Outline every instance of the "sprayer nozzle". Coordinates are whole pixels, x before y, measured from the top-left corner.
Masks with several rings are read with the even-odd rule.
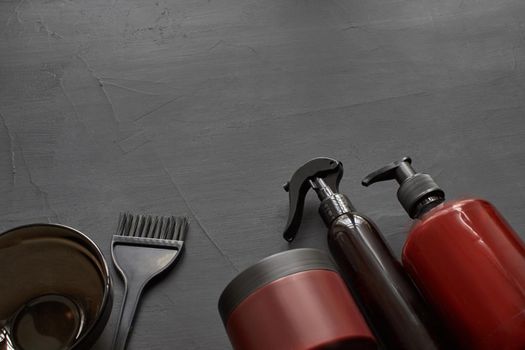
[[[316,158],[311,160],[299,168],[293,175],[290,181],[286,183],[283,187],[289,194],[289,215],[285,230],[283,235],[286,240],[291,241],[293,240],[301,223],[302,215],[306,194],[310,188],[314,188],[318,194],[319,198],[330,193],[338,192],[338,186],[343,174],[343,167],[342,163],[334,159],[328,158]],[[322,183],[317,181],[318,178]]]

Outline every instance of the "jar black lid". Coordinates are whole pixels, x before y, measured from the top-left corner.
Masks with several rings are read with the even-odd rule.
[[[336,267],[328,255],[321,250],[308,248],[303,248],[299,249],[294,249],[272,255],[264,259],[243,271],[228,284],[222,293],[219,299],[219,312],[225,325],[230,315],[237,306],[246,298],[256,290],[280,278],[300,272],[311,270],[328,270],[337,271]]]

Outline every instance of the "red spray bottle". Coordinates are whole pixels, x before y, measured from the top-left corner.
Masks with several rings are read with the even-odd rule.
[[[400,186],[397,195],[400,202],[411,218],[416,220],[410,232],[402,254],[403,265],[426,297],[452,331],[464,349],[489,350],[525,350],[525,246],[518,236],[492,205],[485,200],[471,199],[445,201],[445,194],[429,175],[418,173],[411,167],[411,158],[405,157],[400,161],[392,163],[367,176],[362,183],[366,186],[376,182],[396,179]]]

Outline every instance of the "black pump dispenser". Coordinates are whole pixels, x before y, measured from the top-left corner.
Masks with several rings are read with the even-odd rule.
[[[399,161],[393,162],[373,172],[362,180],[362,185],[367,186],[377,182],[392,180],[396,180],[400,186],[397,192],[398,199],[411,218],[416,218],[433,207],[443,202],[445,198],[445,193],[435,182],[431,176],[427,174],[417,173],[411,165],[411,157],[404,157]]]

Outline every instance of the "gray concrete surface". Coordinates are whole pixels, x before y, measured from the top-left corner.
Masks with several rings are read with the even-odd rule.
[[[367,190],[359,185],[362,177],[375,168],[405,155],[413,156],[415,168],[433,174],[450,198],[475,195],[492,201],[525,238],[525,149],[525,3],[520,0],[346,0],[243,0],[0,0],[0,230],[31,222],[60,222],[86,232],[107,254],[119,211],[188,215],[192,221],[185,256],[171,273],[145,295],[128,349],[230,349],[216,306],[219,293],[236,273],[266,256],[289,248],[280,235],[287,218],[287,195],[280,187],[300,164],[316,156],[329,156],[343,160],[346,172],[341,187],[359,209],[375,220],[398,255],[410,223],[395,198],[395,184],[381,184]],[[300,235],[291,247],[326,247],[324,226],[317,214],[317,200],[310,193]],[[115,312],[95,349],[108,349],[115,324]],[[119,308],[122,285],[116,280],[115,311]]]

